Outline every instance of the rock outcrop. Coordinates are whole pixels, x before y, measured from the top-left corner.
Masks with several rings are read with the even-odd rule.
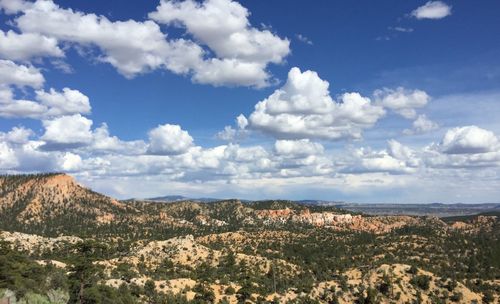
[[[416,224],[420,221],[414,217],[406,216],[388,216],[366,217],[359,215],[344,214],[332,212],[310,212],[310,209],[297,210],[287,208],[275,210],[256,210],[256,217],[261,220],[264,225],[273,225],[289,223],[304,224],[319,227],[325,227],[340,230],[352,230],[367,231],[375,233],[385,233],[397,228],[412,224]]]
[[[73,177],[65,174],[41,174],[39,175],[22,175],[6,176],[0,177],[0,215],[3,217],[8,217],[22,223],[40,223],[68,213],[93,216],[97,223],[108,223],[113,221],[118,210],[123,210],[128,207],[114,199],[92,191],[82,186],[75,181]]]

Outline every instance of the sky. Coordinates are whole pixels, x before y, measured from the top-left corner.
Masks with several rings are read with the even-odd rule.
[[[119,198],[143,198],[167,195],[253,199],[315,199],[369,203],[499,203],[500,187],[500,2],[494,0],[476,1],[322,1],[278,1],[184,0],[126,1],[0,0],[0,173],[9,174],[44,172],[66,172],[91,189]]]

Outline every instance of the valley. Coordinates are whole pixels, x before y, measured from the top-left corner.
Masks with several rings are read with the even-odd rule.
[[[119,201],[92,191],[78,184],[72,177],[62,174],[40,174],[36,175],[4,176],[0,178],[0,298],[16,299],[21,303],[498,303],[500,290],[500,221],[496,215],[479,215],[457,218],[441,218],[430,216],[388,215],[368,215],[335,207],[286,201],[251,201],[227,200],[210,202],[182,201],[164,203],[142,200]]]

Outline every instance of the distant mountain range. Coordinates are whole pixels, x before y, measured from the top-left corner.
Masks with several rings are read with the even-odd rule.
[[[338,201],[307,199],[302,200],[294,200],[293,202],[305,205],[322,206],[327,206],[341,208],[353,212],[360,212],[373,215],[403,215],[447,217],[452,216],[462,216],[478,214],[488,212],[500,211],[500,204],[482,203],[473,204],[471,203],[455,203],[451,204],[439,203],[406,204],[386,203],[351,203],[342,201]],[[197,202],[208,203],[225,200],[220,198],[195,198],[178,195],[169,195],[165,196],[144,199],[148,201],[161,202],[169,203],[174,202],[188,201]],[[252,202],[252,200],[239,200],[244,203]]]
[[[225,200],[228,198],[220,198],[204,197],[198,198],[188,197],[180,195],[167,195],[165,196],[155,197],[143,199],[142,200],[150,201],[163,202],[175,202],[186,201],[203,202],[207,203]],[[332,206],[341,205],[346,203],[342,201],[335,201],[319,200],[308,199],[304,200],[294,200],[292,201],[301,204],[311,205],[326,206]],[[256,200],[237,199],[243,202],[251,202]]]
[[[221,201],[225,199],[215,198],[192,198],[179,195],[168,195],[166,196],[162,196],[158,197],[148,198],[144,199],[147,201],[166,202],[174,202],[187,201],[204,202],[208,203],[210,202]]]
[[[479,214],[490,212],[495,212],[500,211],[500,204],[490,204],[480,203],[476,204],[466,203],[461,203],[447,204],[441,203],[419,204],[393,204],[395,203],[363,204],[348,203],[335,205],[335,207],[341,208],[353,212],[360,212],[373,215],[402,215],[425,216],[450,217],[459,216],[463,216]]]

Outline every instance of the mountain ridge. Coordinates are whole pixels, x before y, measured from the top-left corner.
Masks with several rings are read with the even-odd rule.
[[[232,199],[212,202],[182,201],[163,203],[141,200],[118,201],[79,185],[72,177],[62,174],[7,176],[0,177],[0,252],[18,251],[30,256],[32,267],[43,267],[49,274],[60,271],[59,275],[70,279],[84,252],[93,251],[88,270],[103,278],[92,283],[105,293],[128,292],[134,301],[128,303],[216,303],[204,297],[212,291],[222,303],[242,303],[264,303],[272,301],[282,303],[398,303],[403,299],[420,299],[419,303],[442,303],[479,301],[488,292],[500,290],[496,281],[500,276],[500,243],[498,235],[500,222],[497,215],[462,217],[447,221],[431,216],[383,215],[367,215],[330,206],[300,203],[287,200],[243,201]],[[9,264],[10,272],[19,272],[18,264],[0,254],[0,264]],[[186,298],[180,302],[169,300],[168,295]],[[165,301],[151,300],[150,295],[167,297]],[[53,293],[48,286],[36,291]],[[50,282],[47,278],[41,278],[39,284]],[[18,286],[6,285],[16,290],[24,290]],[[58,293],[74,290],[63,287]],[[114,301],[101,303],[123,303]]]

